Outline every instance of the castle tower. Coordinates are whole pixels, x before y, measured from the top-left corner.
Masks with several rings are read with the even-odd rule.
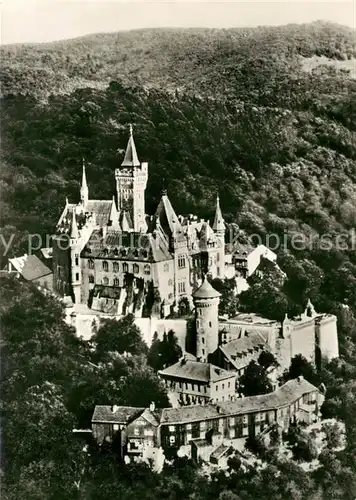
[[[217,237],[219,246],[217,256],[217,276],[223,280],[225,276],[225,230],[226,226],[223,218],[220,206],[219,195],[217,195],[216,202],[216,208],[214,221],[213,226],[213,230]]]
[[[85,161],[83,158],[82,169],[82,181],[80,191],[80,196],[82,205],[84,206],[88,203],[89,195],[88,187],[86,179]]]
[[[132,125],[130,125],[130,134],[124,158],[120,168],[116,169],[115,174],[117,189],[118,208],[120,212],[129,211],[133,225],[134,232],[147,232],[147,227],[145,213],[145,192],[148,176],[148,163],[140,163],[138,158],[134,141]]]
[[[70,272],[71,285],[73,293],[73,299],[75,303],[79,303],[81,296],[81,279],[80,256],[80,247],[79,232],[76,219],[76,212],[73,206],[72,215],[72,220],[70,234],[70,254],[71,274]]]
[[[203,362],[208,362],[208,356],[216,351],[218,347],[218,329],[219,325],[218,320],[218,308],[221,294],[215,290],[207,280],[205,276],[202,284],[193,294],[193,299],[195,307],[196,325],[196,353],[197,359]]]

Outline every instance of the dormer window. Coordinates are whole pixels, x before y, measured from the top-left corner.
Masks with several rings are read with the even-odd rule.
[[[122,249],[121,252],[122,256],[126,256],[127,254],[127,250],[126,249]]]
[[[138,257],[139,256],[139,252],[136,248],[133,252],[134,257]]]
[[[108,250],[106,247],[103,251],[104,255],[108,255]]]
[[[117,248],[115,248],[113,252],[113,253],[116,258],[119,254],[119,252]]]
[[[107,272],[108,270],[108,263],[107,261],[103,261],[102,264],[102,266],[103,270]]]
[[[145,258],[147,258],[148,254],[147,250],[143,249],[145,250],[142,250],[142,256]]]

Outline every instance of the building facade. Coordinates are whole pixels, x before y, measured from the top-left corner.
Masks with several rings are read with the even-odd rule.
[[[145,314],[165,317],[178,308],[179,303],[183,298],[191,302],[191,293],[201,282],[203,273],[208,273],[213,277],[225,278],[225,225],[218,198],[213,226],[191,214],[187,217],[177,216],[165,191],[163,192],[155,214],[149,217],[145,212],[145,192],[148,176],[148,163],[139,161],[131,127],[125,155],[120,167],[115,170],[116,194],[112,200],[94,200],[90,198],[86,169],[83,163],[79,203],[69,203],[68,199],[58,222],[53,243],[53,286],[56,293],[64,297],[70,296],[73,302],[84,304],[99,311],[117,315],[133,313],[137,316]]]
[[[277,424],[283,430],[287,430],[290,424],[300,421],[311,423],[317,421],[320,415],[320,409],[324,400],[324,396],[317,388],[301,377],[297,379],[290,380],[273,392],[268,394],[243,398],[233,401],[205,405],[183,406],[179,408],[151,409],[124,407],[96,406],[92,418],[92,428],[93,436],[100,445],[106,440],[113,441],[117,432],[121,443],[128,443],[132,439],[136,439],[135,449],[143,442],[168,450],[178,450],[183,446],[187,446],[195,439],[206,439],[210,432],[218,433],[225,439],[231,440],[257,436],[272,424]],[[123,444],[122,449],[123,456],[129,453]],[[138,427],[144,431],[134,430]],[[138,456],[143,453],[137,451]]]

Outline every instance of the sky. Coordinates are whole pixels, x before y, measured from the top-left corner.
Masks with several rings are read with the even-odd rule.
[[[317,20],[331,21],[356,28],[356,0],[331,0],[327,1],[311,0],[281,0],[277,1],[259,0],[242,1],[238,0],[217,1],[163,0],[148,1],[125,0],[1,0],[1,15],[0,38],[2,44],[33,42],[45,42],[76,37],[92,33],[118,31],[151,27],[207,27],[224,28],[244,26],[275,25],[309,22]]]

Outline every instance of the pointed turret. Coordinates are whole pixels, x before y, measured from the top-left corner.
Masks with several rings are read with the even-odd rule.
[[[82,180],[80,192],[81,203],[84,205],[86,205],[88,203],[89,195],[87,182],[86,177],[85,161],[83,157],[82,166]]]
[[[113,195],[112,203],[109,216],[109,223],[108,225],[112,227],[114,229],[120,229],[119,219],[119,215],[116,206],[115,198]]]
[[[133,136],[133,128],[131,124],[130,125],[130,135],[127,146],[124,159],[121,165],[123,167],[139,167],[140,163],[137,154]]]
[[[213,229],[218,235],[219,233],[224,234],[225,232],[225,223],[222,214],[220,206],[219,195],[217,195],[216,202],[216,208],[214,221],[213,225]]]
[[[72,213],[72,220],[70,234],[70,238],[72,239],[76,239],[79,237],[79,233],[77,224],[76,217],[75,208],[73,208]]]

